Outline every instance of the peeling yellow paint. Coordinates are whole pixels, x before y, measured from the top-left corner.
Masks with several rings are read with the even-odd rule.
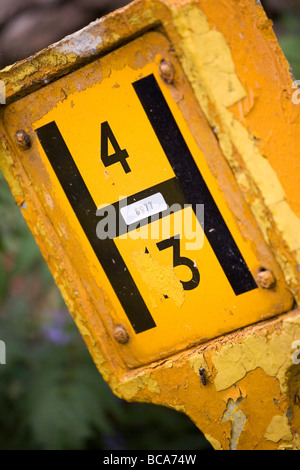
[[[56,51],[52,52],[52,51],[45,57],[41,57],[37,58],[31,62],[22,62],[18,68],[14,73],[9,75],[9,85],[20,86],[24,85],[24,81],[29,77],[34,74],[38,71],[41,64],[48,67],[55,67],[63,65],[69,62],[72,63],[76,60],[77,55],[72,52],[67,54],[60,52]],[[5,82],[5,74],[3,78]],[[7,72],[5,70],[1,72]]]
[[[4,136],[0,134],[0,143],[1,141],[0,150],[0,166],[4,176],[9,186],[14,197],[18,199],[24,200],[24,193],[17,178],[16,179],[11,170],[14,164],[13,158],[12,157],[7,146]]]
[[[279,444],[278,450],[300,450],[296,447],[292,445],[294,444],[281,444],[280,446]]]
[[[172,368],[173,367],[173,363],[171,360],[166,362],[167,367]]]
[[[219,441],[211,436],[210,434],[205,434],[205,437],[210,443],[214,449],[215,450],[223,450],[223,449]]]
[[[277,227],[289,248],[295,255],[300,265],[300,221],[287,202],[285,193],[276,173],[268,161],[260,152],[254,139],[242,125],[234,117],[232,112],[226,109],[247,96],[237,76],[229,47],[221,33],[211,29],[205,15],[196,5],[189,4],[172,10],[175,24],[182,39],[182,47],[184,54],[181,59],[184,69],[190,80],[198,100],[210,123],[215,129],[219,138],[219,143],[228,162],[234,167],[233,147],[237,149],[247,166],[255,183],[260,190],[265,203],[271,212]],[[267,242],[269,242],[268,231],[271,222],[265,217],[261,217],[261,205],[257,203],[251,206]],[[222,128],[219,127],[217,121],[210,111],[209,102],[215,107],[217,117],[222,124]],[[281,266],[284,271],[288,268],[290,281],[293,267],[284,262]],[[295,270],[292,279],[295,286],[297,274]],[[258,213],[254,212],[258,209]]]
[[[217,390],[225,390],[243,378],[249,372],[259,367],[263,369],[269,376],[275,377],[279,380],[282,390],[285,390],[287,381],[286,372],[287,368],[292,365],[292,344],[295,339],[300,337],[300,323],[299,319],[291,321],[288,318],[283,324],[281,334],[273,333],[271,336],[266,328],[264,335],[249,334],[242,343],[238,342],[234,342],[228,343],[224,346],[212,357],[212,361],[215,367],[217,374],[214,382]]]
[[[186,57],[189,61],[190,67],[194,67],[194,73],[199,72],[197,79],[198,83],[201,80],[209,96],[213,96],[216,102],[221,107],[227,107],[232,105],[247,96],[236,74],[229,47],[227,45],[223,36],[220,32],[211,29],[205,16],[197,7],[190,5],[182,9],[176,10],[174,15],[176,23],[184,41],[184,48],[190,52]]]
[[[277,443],[281,440],[290,441],[294,438],[291,432],[287,417],[285,415],[283,416],[274,416],[271,421],[269,425],[265,434],[265,438],[269,440]]]
[[[143,376],[143,381],[144,385],[148,387],[149,392],[152,394],[159,394],[161,391],[159,386],[156,380],[150,375]]]
[[[142,16],[145,20],[150,21],[155,21],[155,16],[152,9],[149,9],[145,10],[142,14]]]
[[[128,401],[130,401],[134,399],[138,393],[143,387],[143,383],[141,379],[142,378],[133,378],[125,381],[124,383],[120,382],[120,383],[115,379],[113,377],[113,381],[111,383],[112,388],[113,386],[114,393],[115,393],[122,398]]]
[[[207,365],[205,358],[203,354],[196,355],[192,356],[189,360],[190,365],[191,367],[194,371],[197,376],[199,376],[199,371],[200,367],[203,367],[205,369],[206,375],[208,378],[211,374],[210,371]]]
[[[93,359],[98,370],[101,371],[101,375],[103,376],[104,380],[108,382],[113,372],[112,371],[107,365],[107,361],[105,357],[104,357],[98,344],[95,344],[92,340],[91,348],[93,352]]]
[[[278,450],[299,450],[300,448],[300,436],[298,433],[294,433],[293,439],[291,440],[289,444],[285,443],[280,444],[278,448]]]
[[[242,432],[246,421],[246,417],[244,413],[239,409],[242,402],[243,402],[243,398],[239,398],[236,402],[233,399],[229,399],[224,413],[222,419],[224,422],[231,421],[231,427],[230,450],[236,450],[238,445],[240,436]]]
[[[171,265],[167,266],[160,265],[149,253],[135,253],[134,258],[135,263],[138,270],[143,279],[148,285],[152,289],[160,295],[166,295],[179,307],[183,306],[184,298],[184,294],[183,285],[174,273],[174,269]]]
[[[139,15],[137,14],[133,14],[135,15],[132,15],[129,19],[131,25],[137,25],[141,24],[141,20]]]
[[[272,226],[271,222],[268,217],[266,212],[266,208],[262,201],[258,198],[252,201],[251,206],[252,211],[255,215],[256,219],[259,224],[265,240],[268,240],[269,236],[269,231],[272,230]],[[293,279],[295,282],[295,276],[293,272]],[[282,266],[282,263],[279,264]],[[277,258],[278,260],[278,255]]]
[[[134,377],[127,380],[123,382],[117,382],[113,377],[112,382],[115,393],[123,398],[128,401],[132,401],[137,396],[140,391],[147,389],[151,395],[156,394],[160,394],[160,388],[156,379],[149,374],[141,374],[140,376]]]
[[[183,405],[174,405],[173,408],[177,411],[182,413],[186,413],[186,407]]]
[[[249,363],[252,359],[252,365],[254,366],[253,357],[247,348],[240,344],[231,343],[222,348],[221,352],[215,354],[212,359],[214,365],[217,371],[217,375],[214,382],[217,390],[224,390],[228,388],[246,375],[247,371],[246,367],[248,366],[250,371]]]

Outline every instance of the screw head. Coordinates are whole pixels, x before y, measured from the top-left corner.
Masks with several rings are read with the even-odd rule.
[[[257,282],[259,286],[265,289],[272,289],[276,284],[276,279],[274,276],[273,272],[269,269],[264,268],[260,268],[260,269],[257,274],[256,278],[256,282]]]
[[[15,135],[15,138],[18,145],[22,150],[26,150],[30,148],[31,146],[31,140],[29,135],[23,130],[18,130]]]
[[[129,342],[130,338],[128,333],[125,328],[121,325],[119,325],[115,327],[113,332],[113,336],[116,341],[121,344],[126,344]]]
[[[165,60],[163,60],[160,64],[159,69],[160,75],[163,80],[168,84],[172,84],[174,83],[175,75],[175,71],[174,67],[171,62],[169,62]]]

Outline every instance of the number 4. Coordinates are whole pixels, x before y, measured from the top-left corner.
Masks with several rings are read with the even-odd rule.
[[[131,170],[126,159],[129,158],[128,152],[124,149],[122,151],[112,131],[108,122],[103,122],[101,125],[101,159],[106,167],[110,166],[116,163],[120,162],[126,174],[132,171]],[[115,152],[114,154],[108,155],[108,146],[109,142],[110,142]]]

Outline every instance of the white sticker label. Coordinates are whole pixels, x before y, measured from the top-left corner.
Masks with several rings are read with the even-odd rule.
[[[130,225],[144,219],[160,213],[168,209],[168,206],[165,201],[161,193],[157,193],[153,195],[124,207],[120,209],[121,214],[127,225]]]

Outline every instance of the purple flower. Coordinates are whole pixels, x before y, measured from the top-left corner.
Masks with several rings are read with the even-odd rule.
[[[44,323],[42,326],[42,335],[47,339],[53,343],[59,345],[63,346],[68,344],[71,340],[71,336],[66,332],[64,328],[67,322],[68,317],[65,312],[59,311],[55,311],[50,315],[53,319],[52,323]]]

